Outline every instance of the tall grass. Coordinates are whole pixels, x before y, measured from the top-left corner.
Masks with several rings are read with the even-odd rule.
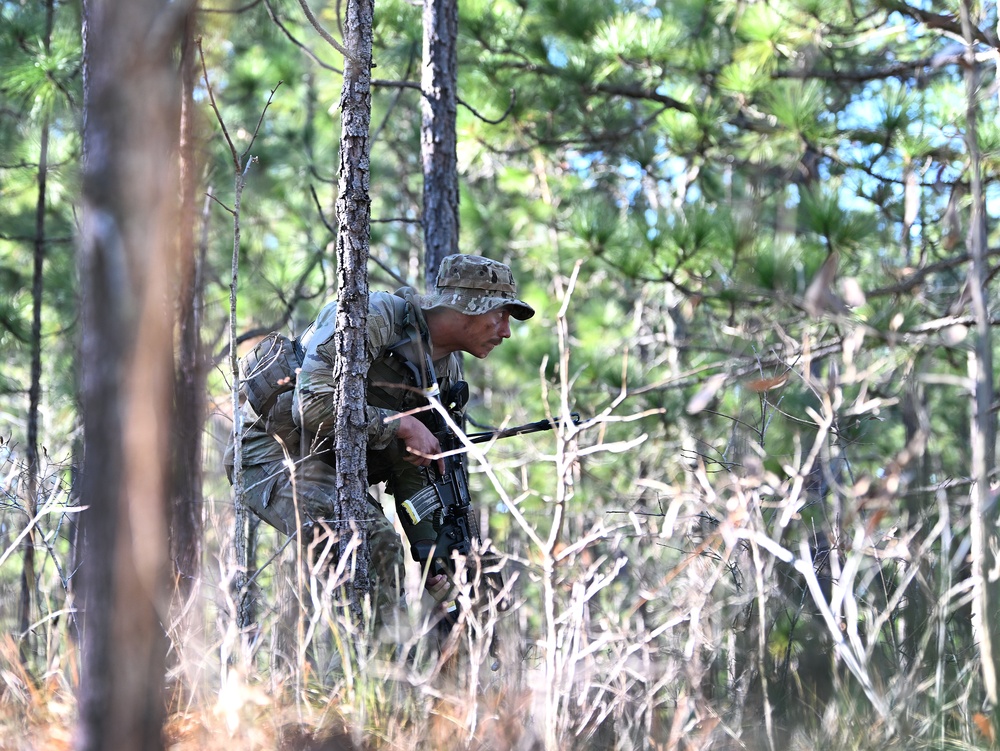
[[[898,498],[860,483],[834,491],[840,515],[827,514],[830,500],[803,482],[817,468],[834,473],[827,451],[835,410],[815,415],[814,437],[776,474],[758,444],[742,441],[740,453],[675,451],[632,429],[648,415],[620,415],[623,400],[576,426],[567,420],[570,383],[563,383],[554,416],[564,418],[543,451],[527,457],[527,444],[472,452],[473,484],[492,520],[512,605],[503,611],[481,605],[470,582],[459,587],[459,625],[445,636],[437,627],[435,608],[422,594],[419,570],[407,571],[408,606],[391,617],[358,625],[349,619],[340,588],[350,572],[350,561],[331,562],[307,540],[288,541],[262,527],[250,579],[256,604],[256,623],[246,633],[236,630],[230,491],[212,470],[206,488],[205,560],[187,601],[176,601],[164,627],[169,638],[166,743],[172,749],[543,749],[547,751],[582,749],[839,749],[865,751],[992,748],[995,744],[995,717],[983,707],[965,556],[966,525],[950,511],[961,501],[939,486],[934,504],[912,520],[894,512]],[[16,632],[21,536],[26,524],[18,455],[7,446],[0,462],[0,627],[0,748],[21,750],[71,747],[78,670],[71,534],[74,510],[65,466],[46,466],[35,524],[39,549],[33,625],[28,634]],[[207,468],[218,466],[209,441]]]
[[[838,544],[819,551],[812,537],[776,527],[793,492],[768,484],[773,478],[701,471],[697,491],[660,492],[662,511],[589,514],[586,529],[572,528],[557,536],[532,521],[531,494],[502,498],[517,522],[507,533],[504,569],[514,597],[509,611],[463,609],[460,626],[446,639],[435,631],[433,609],[420,599],[419,572],[410,571],[408,608],[380,631],[357,627],[348,617],[337,586],[347,574],[316,562],[297,577],[299,548],[262,530],[255,578],[258,620],[251,634],[237,634],[227,544],[230,520],[223,499],[209,505],[208,559],[187,603],[177,602],[169,624],[168,747],[180,749],[361,748],[493,749],[788,748],[890,749],[989,747],[993,720],[981,710],[974,641],[963,617],[970,586],[958,573],[942,577],[944,521],[906,537],[872,533],[860,520]],[[14,633],[20,560],[18,537],[26,522],[18,502],[17,457],[8,453],[3,468],[2,617],[5,635],[0,644],[0,747],[14,749],[69,748],[78,675],[69,534],[72,505],[66,486],[50,480],[35,523],[45,560],[35,583],[37,611],[30,635]],[[918,588],[932,605],[922,623],[905,622],[907,600]],[[591,426],[563,430],[557,440],[576,447]],[[19,654],[21,640],[31,637],[32,650],[26,663]],[[492,633],[498,634],[499,660],[488,653]],[[580,487],[562,490],[568,505]]]

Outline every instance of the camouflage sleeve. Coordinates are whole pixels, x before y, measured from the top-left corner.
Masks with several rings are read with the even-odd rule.
[[[293,409],[297,423],[308,432],[320,437],[333,436],[337,415],[335,398],[336,386],[334,377],[335,351],[334,336],[337,312],[336,303],[330,303],[321,312],[316,322],[315,330],[306,345],[301,368],[297,378],[296,393]],[[368,343],[366,369],[391,344],[390,340],[394,327],[392,307],[379,294],[370,296],[367,325]],[[369,448],[377,450],[387,447],[396,436],[399,421],[386,419],[396,415],[393,411],[365,405],[365,419]]]

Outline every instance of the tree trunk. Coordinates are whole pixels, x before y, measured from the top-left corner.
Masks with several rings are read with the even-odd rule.
[[[244,431],[239,398],[239,371],[238,364],[236,316],[241,229],[240,225],[242,194],[245,187],[246,173],[254,161],[250,157],[243,168],[238,158],[235,163],[236,168],[234,190],[235,197],[233,209],[234,233],[230,290],[230,359],[234,424],[234,476],[233,480],[234,524],[233,553],[235,561],[235,571],[232,582],[232,590],[235,598],[237,627],[242,636],[243,653],[245,658],[250,656],[246,649],[249,633],[255,619],[255,604],[248,587],[252,562],[255,556],[252,547],[254,543],[251,513],[245,502],[245,485],[243,477],[242,441]]]
[[[78,251],[81,291],[81,402],[84,454],[80,491],[83,554],[80,573],[83,626],[76,749],[162,749],[164,663],[166,646],[161,618],[166,614],[168,557],[166,513],[170,477],[173,352],[172,323],[177,182],[174,155],[177,147],[178,95],[173,49],[187,4],[164,0],[85,0],[82,7],[84,50],[84,122],[83,211]]]
[[[423,50],[421,147],[424,183],[423,192],[423,224],[425,248],[425,272],[428,290],[432,290],[441,259],[459,251],[459,195],[456,154],[457,53],[458,9],[456,0],[425,0],[423,18]]]
[[[365,418],[366,334],[368,299],[367,265],[370,243],[370,141],[372,40],[373,4],[368,0],[349,0],[344,35],[345,46],[350,54],[345,60],[341,110],[342,124],[339,190],[337,209],[339,225],[337,240],[339,302],[335,339],[336,348],[337,414],[335,453],[337,460],[337,519],[350,521],[351,528],[340,528],[339,554],[344,556],[353,533],[358,535],[360,544],[355,552],[356,562],[350,593],[351,611],[356,620],[361,620],[363,599],[372,591],[369,576],[370,552],[366,526],[359,522],[373,512],[367,501],[367,479]]]
[[[195,54],[196,14],[193,6],[184,21],[180,61],[181,81],[180,156],[180,208],[178,250],[179,281],[178,320],[178,360],[175,382],[173,497],[171,520],[171,552],[180,595],[185,599],[199,574],[202,530],[202,501],[201,442],[205,373],[200,336],[201,322],[201,293],[195,237],[195,199],[198,165],[195,155],[195,110],[193,96],[196,79]]]
[[[229,360],[231,384],[231,402],[233,415],[234,461],[232,484],[234,509],[234,533],[231,551],[234,558],[235,569],[231,584],[236,610],[235,618],[242,637],[243,657],[249,658],[248,646],[250,631],[255,619],[255,601],[249,588],[255,552],[255,523],[246,504],[243,465],[243,413],[241,408],[237,321],[237,302],[241,237],[241,205],[248,172],[257,159],[250,154],[256,134],[243,154],[238,153],[218,110],[202,57],[202,65],[208,94],[223,131],[231,154],[234,171],[234,207],[228,210],[233,218],[233,247],[231,259],[229,326]],[[271,102],[270,97],[264,110],[265,114]],[[271,91],[272,98],[277,87]],[[263,112],[258,124],[263,121]]]
[[[42,120],[40,137],[35,225],[32,291],[31,366],[27,428],[27,455],[25,505],[26,523],[30,525],[36,517],[39,473],[38,418],[41,390],[41,318],[43,298],[43,275],[46,250],[46,226],[48,151],[50,124],[47,114]],[[35,585],[35,533],[30,529],[23,543],[19,630],[21,635],[20,654],[23,663],[27,664],[32,650],[30,633],[33,593]],[[47,0],[45,5],[46,19],[43,43],[45,52],[49,54],[54,20],[54,0]]]
[[[973,484],[970,513],[972,575],[974,583],[973,623],[980,652],[981,668],[987,702],[992,709],[998,710],[998,675],[1000,667],[1000,584],[997,580],[995,561],[989,559],[997,550],[997,524],[1000,516],[990,484],[995,462],[995,418],[992,408],[993,395],[992,332],[987,296],[988,271],[987,258],[987,243],[981,160],[977,129],[978,101],[980,87],[969,1],[963,0],[961,7],[962,28],[967,43],[965,73],[967,104],[965,142],[968,150],[972,200],[968,245],[972,260],[967,284],[971,294],[971,309],[976,321],[975,351],[970,353],[969,376],[974,384],[973,421],[971,440]]]

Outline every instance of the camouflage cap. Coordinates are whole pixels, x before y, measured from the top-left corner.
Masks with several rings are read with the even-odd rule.
[[[531,318],[535,312],[532,307],[516,297],[516,286],[510,268],[505,264],[479,256],[456,254],[443,258],[436,281],[436,293],[424,296],[421,307],[428,309],[439,307],[447,307],[468,315],[480,315],[502,307],[509,308],[511,315],[520,320]]]

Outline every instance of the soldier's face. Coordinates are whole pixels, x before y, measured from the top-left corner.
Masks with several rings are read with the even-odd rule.
[[[501,308],[483,314],[471,316],[465,315],[463,350],[480,359],[487,357],[503,340],[511,336],[510,323],[510,311],[506,308]]]

